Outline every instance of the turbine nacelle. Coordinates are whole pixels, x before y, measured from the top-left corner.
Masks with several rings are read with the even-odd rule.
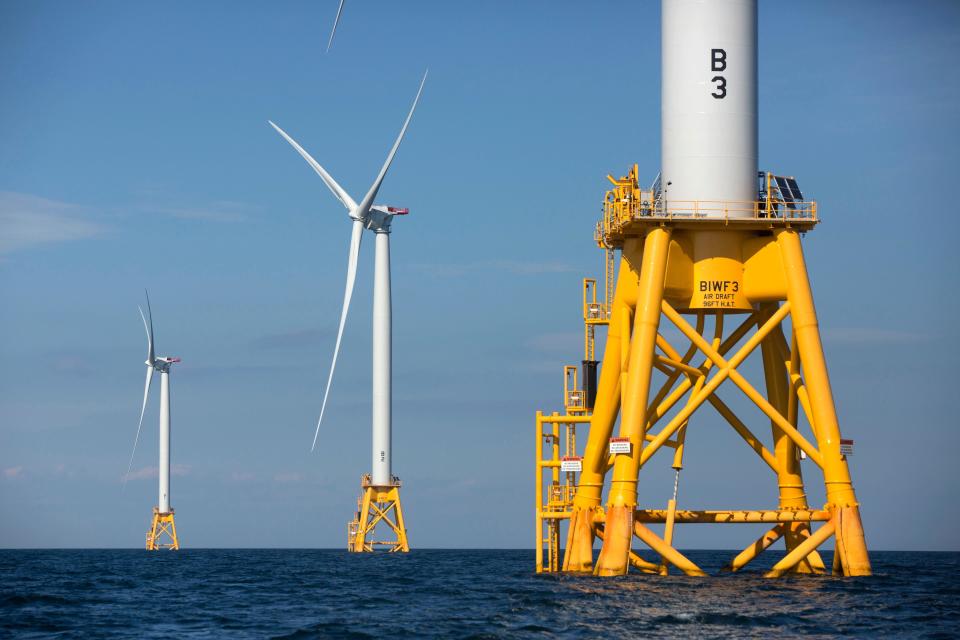
[[[148,361],[146,362],[147,366],[151,366],[158,371],[164,372],[169,371],[169,369],[172,364],[181,362],[181,358],[177,357],[155,357],[154,361],[152,364]]]
[[[409,209],[382,205],[373,205],[368,212],[363,224],[366,228],[377,233],[389,233],[393,217],[397,215],[405,215],[409,214]]]

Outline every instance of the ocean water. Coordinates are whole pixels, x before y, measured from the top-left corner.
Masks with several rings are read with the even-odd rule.
[[[613,579],[533,573],[533,552],[526,550],[415,550],[407,555],[350,554],[339,550],[190,550],[149,553],[137,550],[0,550],[0,637],[45,638],[360,638],[387,637],[462,638],[799,637],[960,637],[960,553],[873,552],[875,575],[870,578],[791,577],[765,581],[761,571],[777,559],[774,553],[746,573],[709,578],[665,577],[634,575]],[[690,558],[709,571],[717,571],[733,552],[689,551]]]

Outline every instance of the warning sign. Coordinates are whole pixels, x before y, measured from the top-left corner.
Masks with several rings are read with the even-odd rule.
[[[611,454],[631,454],[631,444],[628,437],[615,437],[610,439],[609,444],[609,450]]]
[[[841,455],[848,456],[852,456],[854,447],[854,440],[850,439],[840,439],[840,451]]]
[[[561,458],[561,471],[566,472],[582,472],[582,457],[566,456]]]

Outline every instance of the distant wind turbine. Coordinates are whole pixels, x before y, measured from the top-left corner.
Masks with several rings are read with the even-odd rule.
[[[124,480],[125,485],[130,473],[141,430],[154,371],[159,371],[161,376],[159,430],[159,463],[158,467],[159,485],[158,506],[153,509],[153,518],[150,530],[147,534],[147,550],[155,550],[161,548],[179,549],[179,544],[173,518],[174,512],[170,505],[170,396],[169,375],[171,366],[182,361],[175,357],[157,357],[155,353],[152,314],[148,292],[146,298],[148,310],[145,317],[142,308],[138,307],[145,328],[148,344],[147,358],[145,362],[147,369],[141,413],[134,445]],[[171,540],[169,544],[161,544],[159,539],[163,533],[169,535]]]
[[[383,473],[373,475],[389,478],[390,469],[391,377],[391,308],[389,242],[390,227],[394,216],[407,214],[408,210],[373,203],[409,125],[421,95],[427,76],[425,72],[411,108],[398,136],[373,184],[359,204],[343,189],[327,171],[281,128],[270,120],[269,123],[309,164],[346,209],[352,224],[344,297],[333,357],[317,426],[311,450],[315,448],[331,387],[356,278],[359,252],[363,229],[368,228],[376,234],[375,277],[374,288],[374,373],[373,377],[374,415],[374,467],[385,469]]]
[[[425,73],[403,126],[375,180],[359,204],[337,183],[331,175],[282,129],[272,122],[269,123],[310,165],[345,208],[352,223],[344,297],[337,337],[319,418],[311,450],[315,448],[330,391],[357,273],[359,251],[364,228],[374,231],[376,239],[374,286],[372,349],[373,357],[372,398],[372,473],[362,479],[362,493],[356,519],[348,525],[348,544],[351,551],[373,551],[375,546],[387,546],[392,551],[405,552],[409,549],[399,495],[400,481],[392,475],[391,459],[392,437],[392,320],[390,246],[389,237],[394,216],[407,214],[409,210],[373,204],[382,183],[400,145],[419,101],[427,77]],[[373,538],[373,532],[379,522],[391,527],[396,536],[395,543]],[[392,519],[386,515],[392,511],[394,515]]]

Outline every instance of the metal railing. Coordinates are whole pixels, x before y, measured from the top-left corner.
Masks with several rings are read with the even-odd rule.
[[[585,320],[589,321],[593,320],[606,321],[610,319],[610,309],[608,304],[596,302],[598,303],[588,303],[586,307]]]
[[[584,390],[570,390],[566,392],[565,403],[566,410],[581,410],[585,408],[585,401]]]
[[[682,220],[718,220],[723,221],[752,220],[774,220],[816,222],[818,218],[817,204],[814,200],[790,203],[757,201],[665,201],[653,200],[651,192],[641,192],[641,199],[625,198],[616,199],[609,197],[605,199],[602,220],[598,223],[595,235],[598,241],[610,233],[619,231],[630,222],[647,219]]]
[[[548,511],[565,511],[568,507],[572,505],[576,492],[577,487],[576,484],[551,484],[549,490],[549,497],[546,509]]]

